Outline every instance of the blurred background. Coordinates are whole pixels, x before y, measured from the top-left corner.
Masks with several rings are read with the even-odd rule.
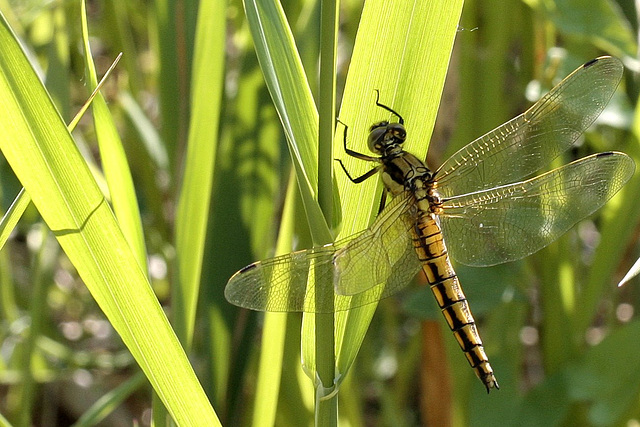
[[[340,425],[451,425],[640,426],[640,323],[635,312],[640,303],[637,278],[620,289],[616,285],[639,256],[637,224],[640,211],[640,180],[636,177],[605,208],[580,223],[551,246],[524,260],[490,268],[456,267],[472,307],[501,389],[488,395],[463,357],[429,292],[417,286],[381,302],[360,352],[340,392]],[[263,314],[233,308],[221,296],[227,280],[235,271],[252,262],[272,255],[292,168],[281,128],[258,64],[240,0],[219,3],[227,24],[224,80],[210,82],[223,87],[222,112],[216,137],[217,151],[197,318],[190,360],[224,425],[249,425],[254,403]],[[428,160],[433,169],[460,147],[525,110],[529,105],[581,64],[602,54],[617,56],[625,65],[625,75],[616,95],[596,123],[558,164],[599,151],[618,150],[640,160],[638,141],[640,121],[634,112],[638,97],[638,9],[632,0],[467,0],[464,8]],[[12,425],[68,426],[78,421],[88,409],[116,387],[123,403],[105,407],[101,426],[149,425],[152,391],[128,352],[53,239],[45,239],[46,229],[33,206],[25,215],[0,255],[0,411]],[[198,65],[193,60],[199,1],[87,1],[91,48],[101,76],[120,51],[124,57],[103,89],[129,159],[143,220],[151,284],[171,319],[170,287],[176,274],[174,223],[190,121],[191,78]],[[0,0],[0,9],[25,47],[62,116],[68,123],[89,96],[83,64],[78,1]],[[299,368],[300,314],[288,315],[276,425],[313,424],[313,388]],[[316,92],[320,1],[282,0],[312,91]],[[338,97],[345,80],[363,1],[341,1],[338,72]],[[88,162],[100,164],[92,123],[87,117],[73,134]],[[5,212],[21,188],[5,161],[0,158],[0,208]],[[434,392],[429,383],[434,377],[444,378],[446,387]]]

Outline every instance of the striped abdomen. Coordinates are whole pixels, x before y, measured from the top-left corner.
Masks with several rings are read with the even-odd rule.
[[[489,392],[491,388],[499,388],[491,366],[485,352],[466,298],[460,285],[459,280],[451,264],[442,235],[441,230],[433,214],[423,212],[418,215],[418,220],[413,230],[414,245],[435,298],[447,322],[469,362],[472,367]]]

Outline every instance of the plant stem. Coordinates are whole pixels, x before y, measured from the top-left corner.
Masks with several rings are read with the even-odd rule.
[[[323,0],[321,6],[320,71],[318,108],[319,112],[318,190],[318,200],[328,225],[332,224],[333,196],[333,183],[332,168],[333,158],[332,147],[335,123],[336,57],[338,11],[337,0]],[[332,394],[330,398],[325,398],[327,391],[331,393],[334,387],[335,367],[334,313],[322,313],[315,316],[316,361],[317,373],[316,394],[316,425],[329,426],[337,426],[337,394]],[[318,292],[316,298],[328,298],[333,299],[333,294]],[[332,285],[325,288],[333,290]]]

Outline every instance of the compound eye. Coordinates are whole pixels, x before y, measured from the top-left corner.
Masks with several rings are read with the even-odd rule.
[[[394,139],[396,139],[396,142],[401,144],[405,141],[406,137],[406,130],[404,126],[399,123],[395,123],[388,126],[388,131],[392,134]]]
[[[377,154],[380,154],[380,148],[384,138],[387,132],[388,127],[387,123],[383,122],[372,126],[369,134],[368,141],[368,146],[370,151]]]

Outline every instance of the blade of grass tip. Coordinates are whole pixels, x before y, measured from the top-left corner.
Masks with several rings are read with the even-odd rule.
[[[221,425],[197,379],[185,354],[113,215],[66,127],[4,18],[0,12],[0,45],[3,53],[0,58],[0,126],[5,132],[0,141],[0,148],[16,175],[31,197],[40,214],[55,236],[94,298],[124,342],[177,423],[181,425]]]
[[[16,197],[7,211],[0,221],[0,249],[3,248],[13,230],[29,205],[31,200],[23,187],[17,197]]]
[[[76,114],[67,127],[71,133],[73,131],[84,114],[91,104],[96,95],[99,93],[102,87],[111,73],[115,68],[119,62],[123,55],[121,51],[114,60],[110,67],[107,70],[100,81],[80,109]]]
[[[640,274],[640,258],[639,258],[625,275],[622,280],[618,283],[618,287],[622,287],[624,285],[639,274]]]
[[[108,184],[113,209],[119,224],[143,271],[147,274],[146,250],[140,212],[129,165],[115,124],[103,95],[99,92],[94,91],[92,106],[93,117],[103,170]],[[98,84],[97,75],[90,47],[85,2],[81,1],[81,11],[82,35],[85,57],[85,66],[88,76],[89,84],[97,88]],[[122,54],[120,54],[114,64],[118,62]],[[111,70],[116,65],[112,65]]]

